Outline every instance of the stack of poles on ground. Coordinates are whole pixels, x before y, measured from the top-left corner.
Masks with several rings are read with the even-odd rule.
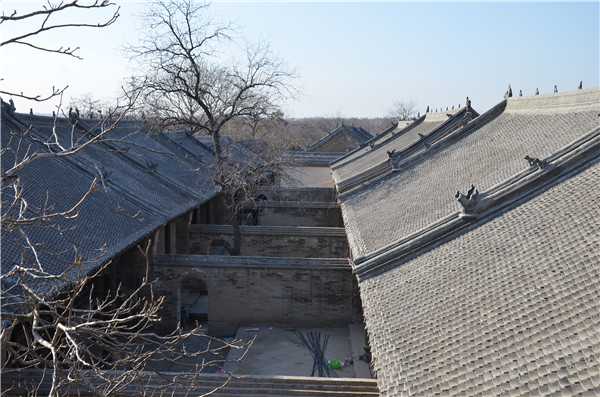
[[[321,334],[318,332],[314,332],[310,331],[306,333],[306,337],[302,332],[298,331],[294,333],[300,339],[310,352],[313,358],[313,364],[311,376],[315,376],[315,371],[317,371],[319,377],[339,377],[337,373],[330,368],[326,359],[325,358],[325,352],[327,347],[329,336],[325,335],[321,344]]]

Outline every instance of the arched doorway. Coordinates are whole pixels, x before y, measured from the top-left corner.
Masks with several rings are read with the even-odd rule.
[[[181,303],[181,323],[184,328],[189,326],[194,327],[197,322],[204,327],[206,327],[208,323],[208,289],[206,283],[198,277],[187,277],[182,280],[180,291]]]

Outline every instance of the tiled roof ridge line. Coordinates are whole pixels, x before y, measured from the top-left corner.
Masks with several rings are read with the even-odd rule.
[[[218,266],[221,268],[238,268],[242,266],[249,268],[256,268],[260,269],[277,268],[310,269],[321,269],[325,268],[330,269],[347,270],[350,266],[347,258],[318,258],[284,257],[248,256],[209,255],[158,254],[154,256],[154,265],[170,265],[175,264],[179,266],[186,266],[198,268],[203,267]]]
[[[425,114],[426,118],[425,117],[425,122],[438,122],[448,116],[449,114],[453,116],[455,114],[460,112],[465,109],[467,109],[467,106],[463,106],[456,109],[445,110],[441,109],[437,112],[433,112],[431,111]]]
[[[366,255],[357,258],[351,261],[354,273],[362,280],[385,271],[394,263],[393,267],[398,266],[415,256],[444,240],[452,238],[458,234],[487,222],[500,213],[534,197],[534,193],[558,184],[562,178],[579,172],[595,161],[600,160],[597,155],[600,148],[600,126],[540,161],[546,165],[541,168],[536,165],[532,165],[505,181],[492,187],[486,191],[479,194],[479,200],[472,210],[472,214],[466,217],[459,210],[417,231]]]
[[[366,131],[361,128],[362,127],[348,126],[342,124],[332,131],[320,139],[316,142],[307,147],[307,151],[311,151],[313,149],[317,148],[333,138],[340,130],[346,131],[350,136],[359,141],[363,139],[355,133],[354,129],[360,129],[366,133],[366,134],[371,135]],[[349,127],[348,131],[344,127]]]
[[[426,151],[432,146],[460,130],[461,127],[456,128],[457,124],[460,123],[466,113],[470,110],[474,121],[480,114],[472,108],[463,107],[433,130],[398,153],[388,154],[389,158],[359,173],[340,181],[336,184],[339,192],[344,193],[349,192],[358,187],[363,183],[368,182],[370,179],[385,175],[388,172],[394,170],[394,160],[416,153],[426,144]]]
[[[559,93],[551,93],[542,95],[538,95],[518,97],[511,97],[507,99],[506,113],[514,114],[534,113],[551,114],[559,112],[582,111],[597,106],[600,102],[600,87],[590,87],[592,88],[581,89]]]
[[[378,134],[375,135],[370,139],[364,142],[363,144],[368,144],[376,139],[381,136],[385,135],[389,133],[398,127],[399,123],[396,122]],[[360,146],[346,153],[336,159],[331,163],[332,167],[334,165],[339,166],[343,164],[338,164],[345,159],[361,150]]]
[[[375,136],[367,141],[363,142],[360,146],[350,152],[339,158],[331,164],[331,170],[333,171],[347,164],[346,162],[342,163],[340,162],[352,155],[362,151],[355,159],[352,159],[352,161],[356,160],[364,156],[374,150],[378,148],[385,143],[389,142],[391,139],[395,139],[419,125],[425,120],[425,115],[423,115],[387,139],[383,141],[376,144],[374,142],[383,135],[387,135],[387,134],[392,132],[398,125],[397,123],[395,127],[391,127],[384,131],[380,134]],[[363,150],[364,148],[371,146],[371,150]]]
[[[366,190],[377,184],[382,183],[390,177],[429,158],[431,155],[435,154],[472,133],[477,129],[502,113],[506,104],[506,100],[503,100],[483,114],[477,117],[465,125],[461,127],[432,144],[428,150],[419,152],[403,160],[394,168],[387,172],[352,189],[338,195],[339,200],[343,200],[349,198]]]

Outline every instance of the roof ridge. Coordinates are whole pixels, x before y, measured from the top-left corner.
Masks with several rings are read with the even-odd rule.
[[[472,205],[468,206],[463,205],[462,210],[449,214],[425,227],[352,261],[353,269],[359,278],[367,278],[384,271],[391,266],[392,261],[398,264],[415,256],[440,242],[472,228],[477,227],[495,217],[504,210],[512,208],[536,196],[538,192],[560,183],[562,178],[577,173],[598,161],[596,154],[600,147],[600,126],[543,159],[525,159],[529,161],[529,167],[483,192],[479,192],[472,186],[475,193]],[[460,197],[458,202],[462,204]]]
[[[506,113],[512,113],[523,114],[527,113],[546,114],[551,114],[564,112],[583,111],[596,107],[600,107],[600,87],[592,87],[594,88],[581,89],[567,92],[528,96],[511,97],[507,99]]]

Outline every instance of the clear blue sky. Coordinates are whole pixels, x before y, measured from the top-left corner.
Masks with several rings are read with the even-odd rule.
[[[341,115],[347,117],[376,117],[385,115],[394,100],[413,99],[422,113],[428,105],[434,108],[463,104],[468,95],[475,109],[482,112],[499,102],[510,82],[515,94],[533,95],[537,87],[541,93],[552,93],[555,83],[560,91],[574,90],[582,79],[585,87],[599,86],[600,10],[597,0],[583,3],[523,2],[480,3],[472,2],[444,3],[372,2],[215,2],[211,8],[220,18],[237,22],[251,40],[262,38],[270,42],[273,48],[300,76],[297,83],[303,94],[299,99],[284,105],[289,115],[295,117]],[[117,2],[121,7],[121,17],[112,27],[99,30],[72,30],[51,38],[56,42],[80,47],[84,61],[7,46],[1,49],[3,88],[26,92],[46,92],[53,86],[70,85],[67,96],[89,93],[105,98],[115,97],[122,81],[131,74],[127,60],[119,48],[127,41],[136,41],[136,16],[144,4],[137,2]],[[51,112],[56,103],[29,104],[16,99],[17,111]],[[4,13],[23,6],[22,2],[3,1]],[[12,33],[5,25],[2,36]]]

